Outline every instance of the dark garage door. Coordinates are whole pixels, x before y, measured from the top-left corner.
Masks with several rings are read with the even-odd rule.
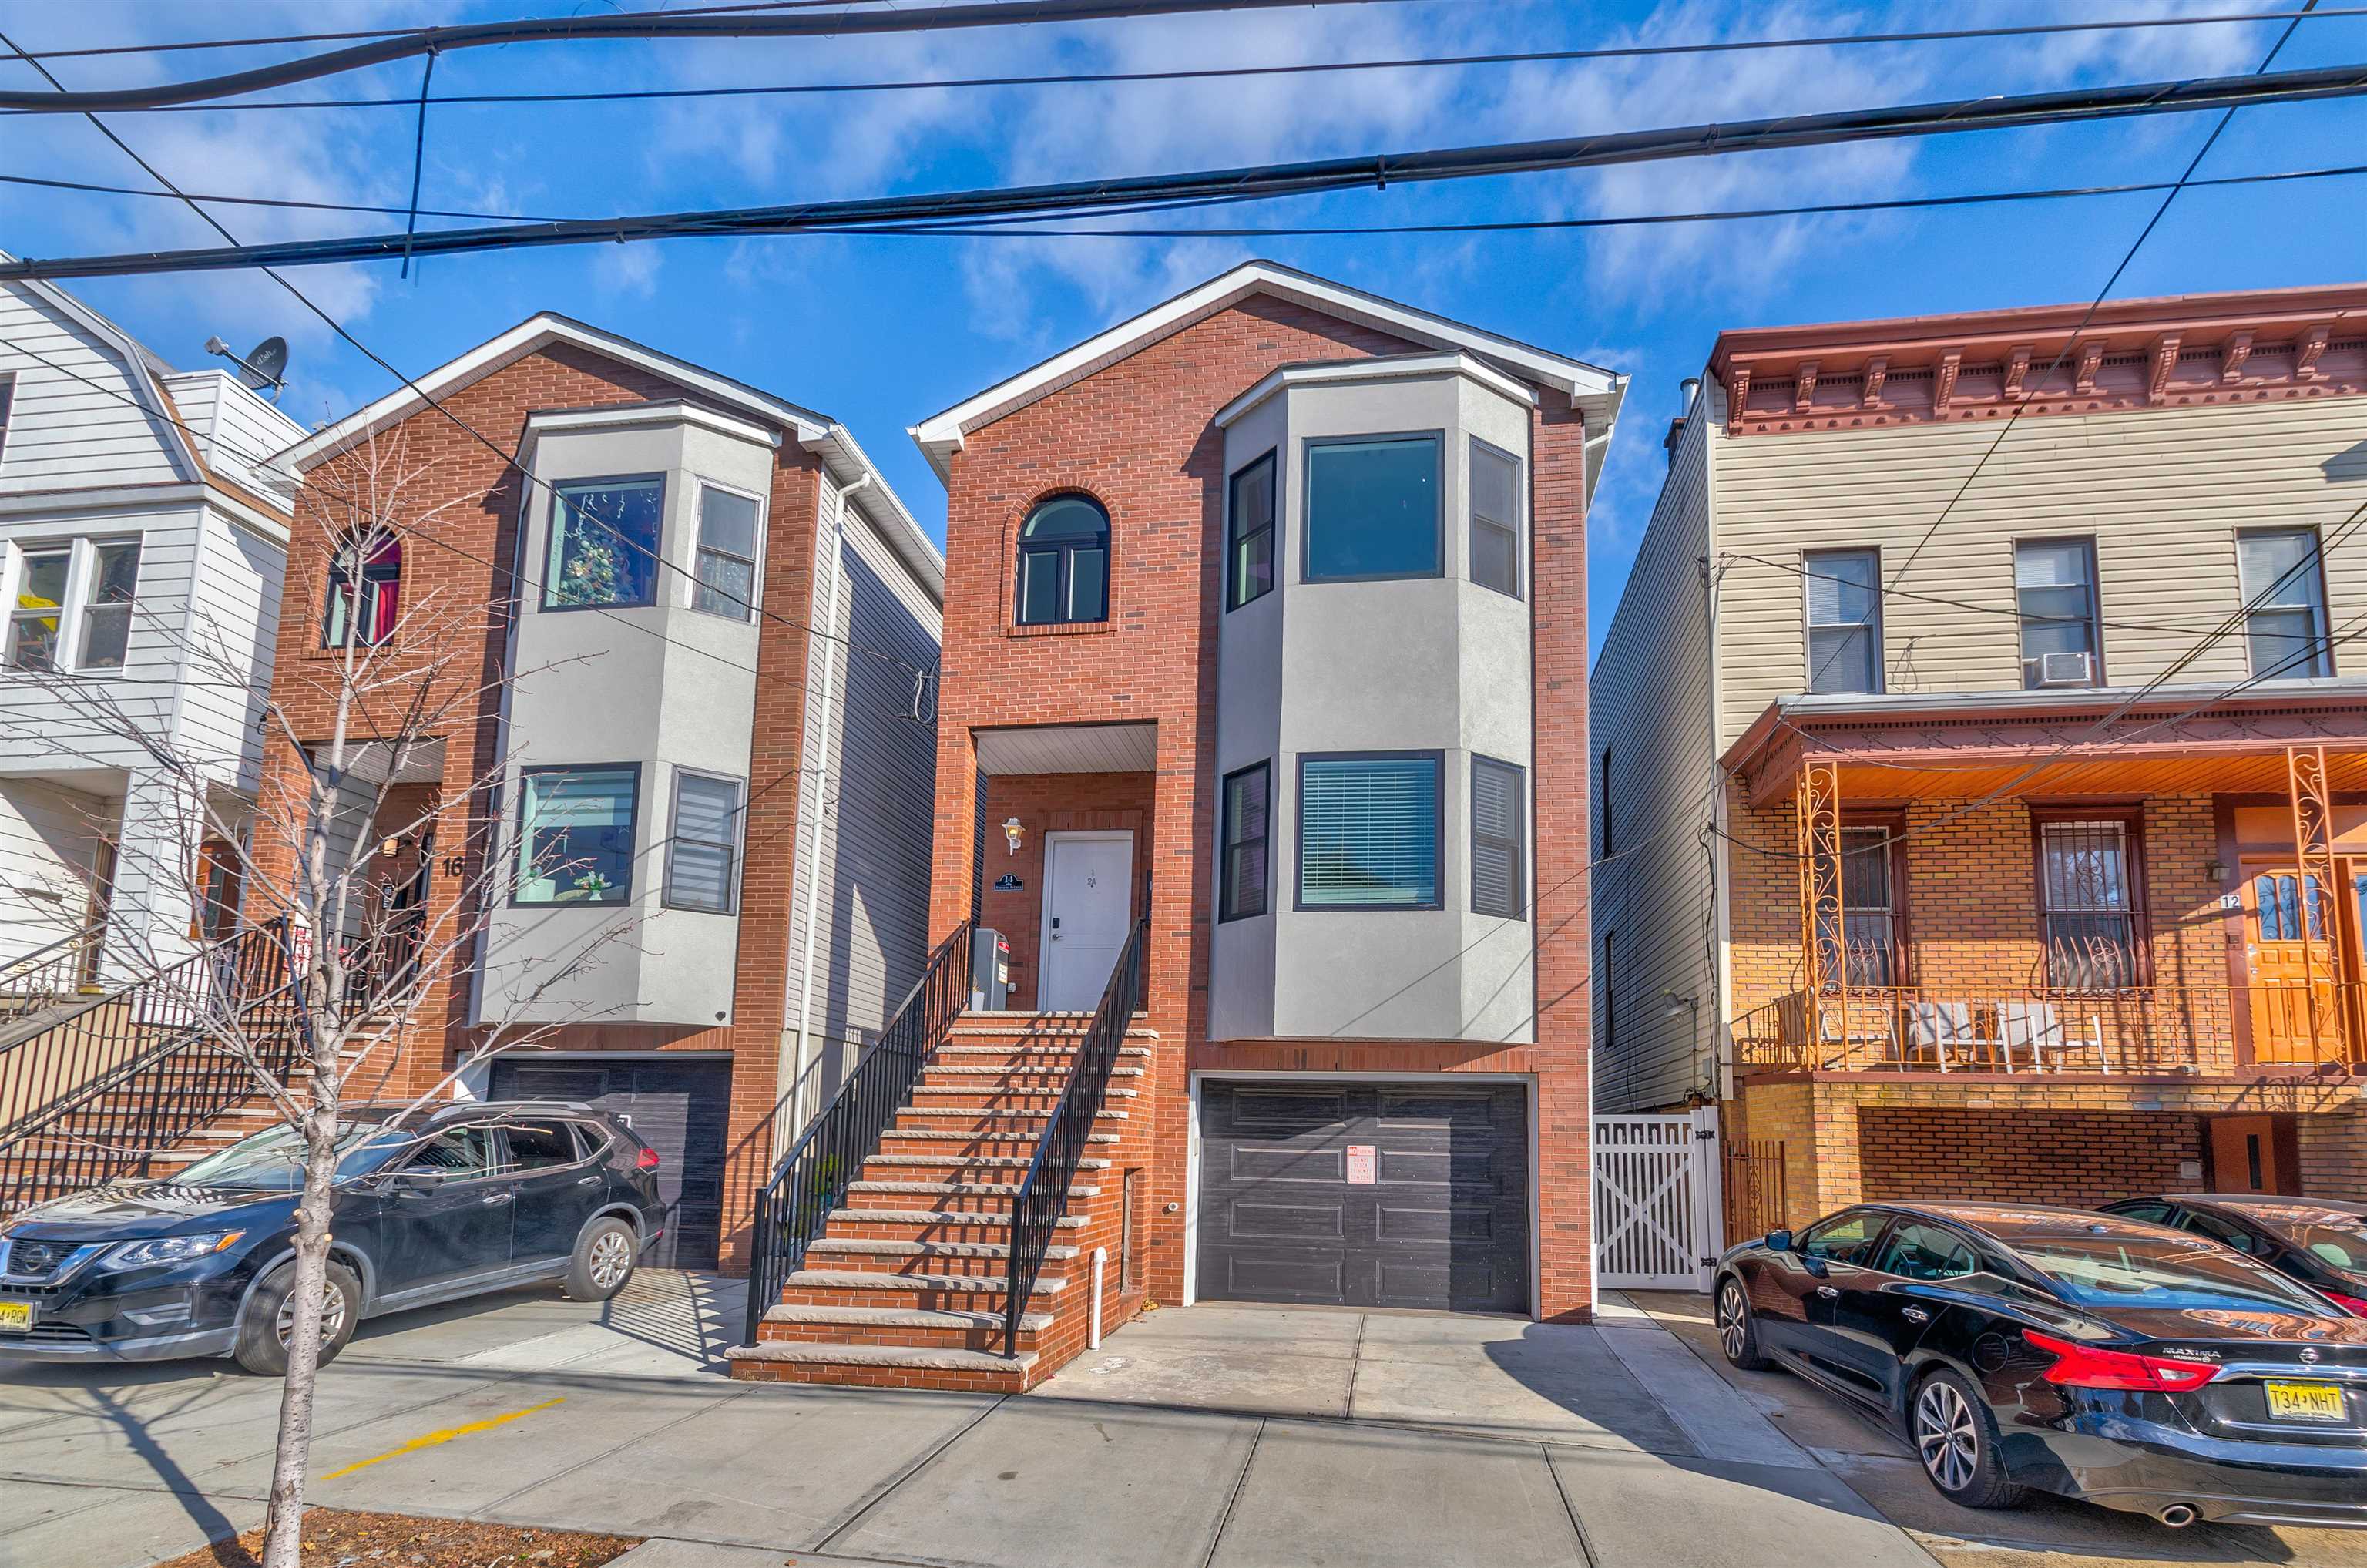
[[[1417,1085],[1210,1084],[1203,1088],[1197,1293],[1202,1299],[1521,1312],[1529,1307],[1525,1091],[1520,1086],[1458,1088]]]
[[[493,1065],[492,1097],[580,1101],[622,1120],[660,1155],[659,1187],[669,1211],[665,1236],[645,1260],[661,1267],[715,1268],[719,1260],[726,1127],[731,1064],[721,1061],[672,1062],[646,1060],[593,1062],[580,1061],[498,1061]]]

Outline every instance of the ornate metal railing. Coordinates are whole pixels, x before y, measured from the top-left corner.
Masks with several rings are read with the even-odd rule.
[[[6,1033],[36,1016],[83,1000],[85,990],[95,984],[97,959],[106,926],[102,922],[67,935],[37,949],[0,964],[0,1033]]]
[[[1134,1014],[1146,990],[1149,919],[1137,921],[1122,951],[1012,1205],[1004,1332],[1004,1355],[1014,1354],[1026,1303],[1068,1205],[1070,1189]]]
[[[76,1009],[49,1028],[0,1047],[0,1213],[121,1176],[147,1175],[164,1156],[219,1116],[258,1093],[257,1070],[284,1085],[304,1056],[285,929],[276,923],[247,929]]]
[[[1745,1072],[1917,1072],[1952,1074],[2224,1074],[2243,1066],[2305,1066],[2357,1061],[2356,1031],[2343,1027],[2367,1008],[2367,987],[2324,983],[2241,986],[2159,984],[2083,990],[2021,986],[1875,987],[1816,994],[1795,990],[1735,1020],[1737,1067]]]
[[[801,1267],[809,1244],[818,1236],[907,1100],[914,1084],[969,1002],[972,926],[965,921],[934,949],[923,974],[900,1005],[882,1034],[802,1133],[757,1195],[753,1213],[746,1335],[751,1344],[765,1312],[777,1303],[788,1276]]]

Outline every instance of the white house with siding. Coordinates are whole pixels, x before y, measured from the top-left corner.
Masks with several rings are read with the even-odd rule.
[[[207,817],[235,831],[257,782],[262,703],[268,687],[288,542],[288,483],[265,460],[303,435],[301,427],[225,370],[176,371],[98,312],[47,283],[0,284],[0,599],[8,615],[0,635],[0,974],[38,950],[86,933],[84,982],[122,978],[185,952],[209,922],[225,923],[236,902],[228,857],[206,850]],[[169,755],[190,768],[187,785],[173,784],[158,758]],[[204,812],[191,792],[201,788],[216,808]]]

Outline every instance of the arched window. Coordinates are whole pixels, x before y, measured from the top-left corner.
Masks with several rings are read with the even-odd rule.
[[[398,617],[402,567],[401,540],[390,538],[364,556],[361,543],[350,544],[339,551],[332,569],[323,629],[323,647],[375,646],[391,635]]]
[[[1020,625],[1103,621],[1107,619],[1110,524],[1101,506],[1080,494],[1062,494],[1041,502],[1030,512],[1019,533],[1017,607]]]

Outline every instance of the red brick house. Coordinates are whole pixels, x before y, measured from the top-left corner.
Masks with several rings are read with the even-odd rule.
[[[964,401],[912,431],[950,492],[930,931],[939,940],[999,934],[1010,990],[954,1019],[875,1157],[735,1369],[747,1376],[1021,1388],[1153,1298],[1487,1310],[1579,1322],[1590,1316],[1585,517],[1625,383],[1609,371],[1263,261],[1241,266]],[[1014,1196],[1106,996],[1136,994],[1124,965],[1140,959],[1141,987],[1052,1246],[1017,1311],[1003,1293]],[[1097,1248],[1109,1278],[1086,1290]]]

